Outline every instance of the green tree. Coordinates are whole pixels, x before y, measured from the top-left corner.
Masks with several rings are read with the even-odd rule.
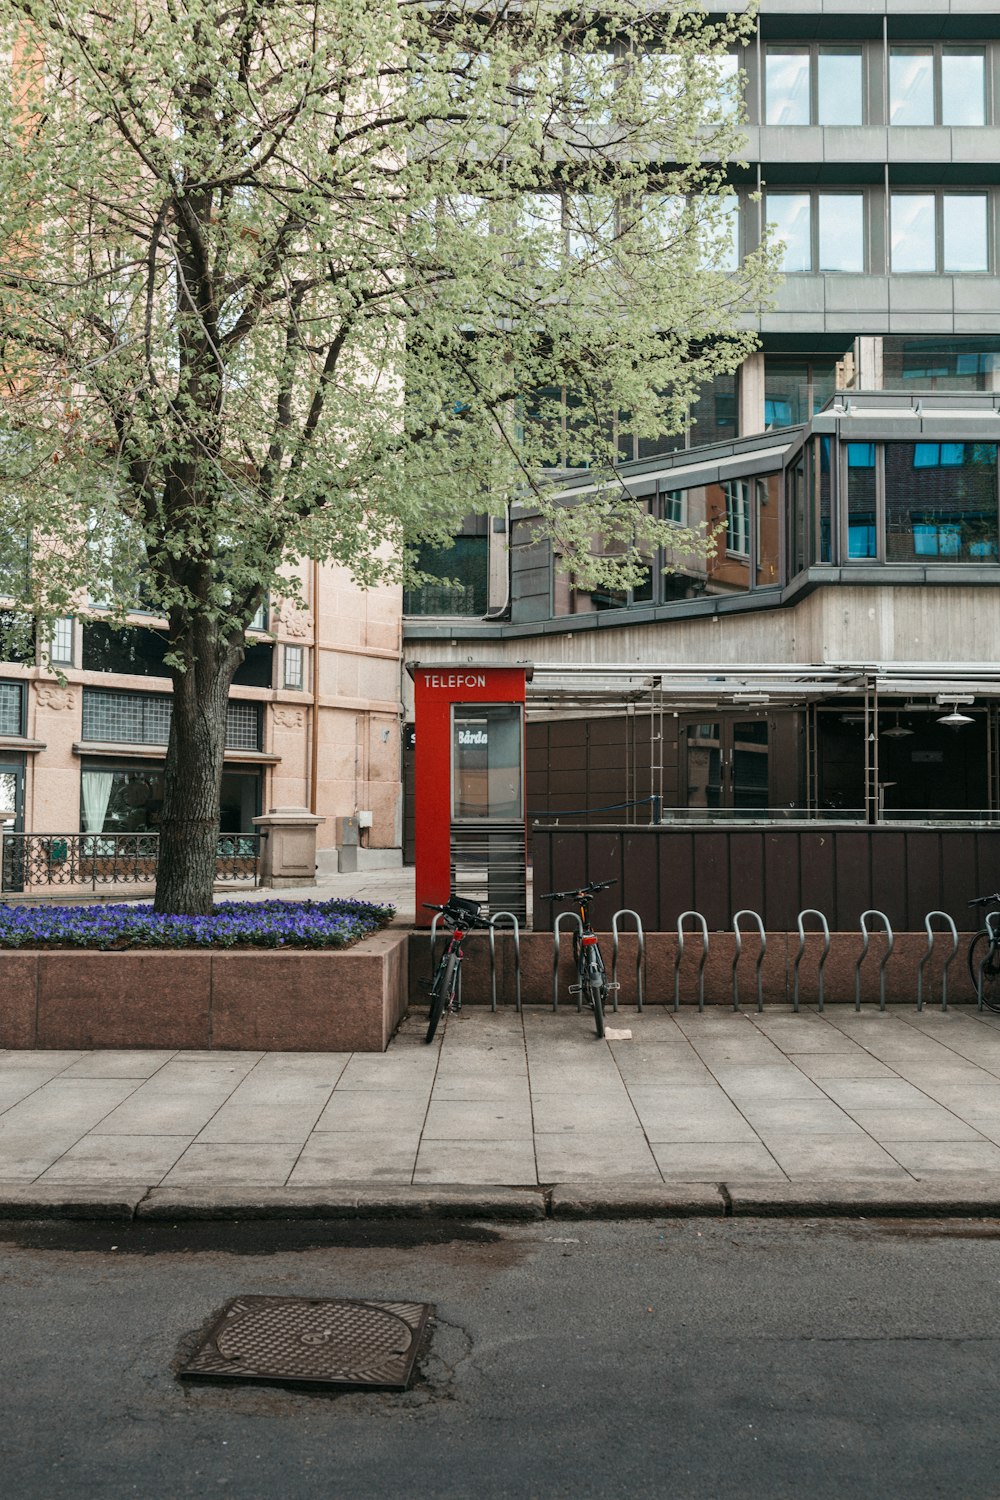
[[[736,365],[754,343],[746,328],[773,275],[766,249],[731,270],[726,165],[741,142],[735,90],[721,54],[752,25],[747,17],[711,26],[698,4],[638,5],[622,0],[566,12],[533,0],[124,0],[100,9],[87,0],[0,0],[0,37],[12,62],[0,108],[0,375],[5,429],[0,478],[5,530],[34,538],[28,607],[40,618],[79,608],[85,583],[123,620],[137,585],[166,620],[173,698],[156,908],[197,913],[211,903],[227,696],[249,623],[267,591],[289,592],[288,562],[308,557],[347,565],[362,584],[403,573],[407,542],[443,543],[470,508],[496,508],[527,489],[580,577],[630,569],[662,524],[638,511],[615,480],[616,424],[647,436],[675,430],[700,383]],[[544,473],[567,459],[596,471],[592,495],[570,514],[552,499]],[[588,561],[595,530],[609,537],[615,562]],[[564,392],[572,405],[572,453],[566,454]]]

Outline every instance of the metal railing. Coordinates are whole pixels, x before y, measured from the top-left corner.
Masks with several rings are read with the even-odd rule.
[[[159,850],[158,833],[90,833],[46,834],[5,832],[2,837],[2,857],[0,861],[0,890],[13,893],[56,887],[95,889],[99,886],[147,884],[155,881]],[[220,834],[216,854],[216,881],[257,886],[259,879],[261,834]]]

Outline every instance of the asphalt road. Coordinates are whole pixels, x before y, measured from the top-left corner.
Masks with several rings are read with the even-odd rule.
[[[949,1496],[1000,1497],[1000,1222],[694,1221],[609,1223],[550,1221],[530,1225],[486,1227],[409,1223],[368,1225],[0,1226],[0,1490],[12,1500],[137,1496],[174,1500],[230,1493],[253,1500],[329,1497],[670,1497],[682,1500]],[[269,1387],[194,1385],[176,1379],[175,1366],[216,1309],[238,1293],[420,1300],[436,1304],[436,1322],[418,1380],[409,1392],[329,1395]]]

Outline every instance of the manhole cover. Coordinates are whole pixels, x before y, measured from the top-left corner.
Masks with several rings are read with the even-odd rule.
[[[178,1372],[184,1378],[282,1382],[406,1389],[432,1308],[429,1304],[256,1296],[242,1296],[228,1302],[193,1355]]]

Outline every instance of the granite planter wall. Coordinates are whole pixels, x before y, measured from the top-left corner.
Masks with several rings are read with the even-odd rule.
[[[219,1049],[282,1051],[384,1051],[407,1007],[407,933],[396,930],[376,934],[347,950],[128,950],[109,952],[73,950],[0,950],[0,1047],[12,1049],[140,1048]]]

